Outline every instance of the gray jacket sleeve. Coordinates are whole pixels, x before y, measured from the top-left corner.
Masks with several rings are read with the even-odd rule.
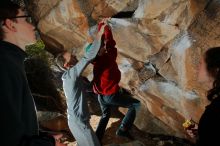
[[[101,40],[95,40],[90,48],[91,49],[87,49],[89,50],[85,52],[84,56],[74,67],[70,68],[69,73],[70,76],[74,75],[76,77],[80,76],[83,71],[88,64],[95,58],[100,48],[101,44]]]
[[[89,61],[93,60],[96,56],[101,46],[101,40],[94,40],[93,44],[92,45],[85,53],[84,58]]]

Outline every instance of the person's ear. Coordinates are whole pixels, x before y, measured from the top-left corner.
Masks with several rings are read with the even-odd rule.
[[[15,22],[9,19],[6,19],[5,22],[4,26],[8,29],[6,30],[9,30],[15,32],[16,32],[15,23]]]

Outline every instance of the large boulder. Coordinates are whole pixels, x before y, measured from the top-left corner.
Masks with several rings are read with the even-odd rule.
[[[210,47],[219,46],[220,42],[219,36],[220,30],[219,24],[220,20],[220,3],[216,0],[182,0],[178,1],[166,0],[126,0],[122,1],[112,0],[83,0],[57,0],[52,2],[48,0],[35,0],[30,3],[32,7],[32,11],[42,38],[45,42],[49,51],[55,55],[60,51],[66,49],[73,50],[79,58],[83,54],[87,36],[87,32],[90,27],[96,24],[102,17],[110,17],[123,12],[125,18],[113,18],[109,21],[116,41],[119,54],[117,59],[122,75],[120,85],[130,91],[137,98],[141,100],[142,106],[135,123],[140,129],[147,130],[150,125],[155,125],[156,129],[149,131],[157,133],[162,132],[181,137],[187,137],[183,129],[182,124],[185,119],[193,118],[197,123],[204,109],[208,103],[205,96],[207,85],[198,83],[197,76],[200,59],[205,50]],[[89,67],[85,75],[92,79],[91,73],[92,67]],[[128,15],[134,11],[133,15]],[[161,128],[165,130],[157,130]]]

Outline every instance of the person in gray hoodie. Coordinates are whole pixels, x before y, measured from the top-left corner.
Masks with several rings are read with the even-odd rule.
[[[56,63],[59,67],[61,69],[64,71],[64,74],[62,75],[63,87],[66,98],[67,106],[68,121],[68,125],[71,131],[77,142],[78,146],[100,146],[100,143],[93,130],[89,122],[90,116],[87,103],[86,96],[87,96],[86,87],[84,79],[81,75],[84,70],[87,66],[96,56],[100,48],[101,44],[101,37],[104,31],[104,25],[102,28],[97,34],[96,38],[90,48],[85,53],[83,58],[79,61],[77,60],[76,56],[67,51],[65,51],[59,54],[56,58]]]

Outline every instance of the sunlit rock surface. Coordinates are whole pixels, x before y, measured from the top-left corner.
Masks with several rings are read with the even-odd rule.
[[[216,0],[156,0],[126,0],[122,1],[114,0],[58,0],[54,1],[44,0],[34,0],[31,4],[33,14],[38,24],[37,25],[43,39],[47,45],[47,49],[55,55],[65,49],[73,50],[79,58],[83,54],[87,36],[87,32],[90,27],[96,24],[101,18],[114,16],[118,13],[124,12],[124,18],[111,18],[110,23],[119,53],[117,62],[122,73],[122,77],[120,85],[131,92],[137,98],[143,103],[135,121],[135,125],[141,129],[155,133],[164,133],[186,138],[182,125],[185,119],[193,118],[197,123],[204,109],[208,103],[205,96],[206,85],[198,83],[197,76],[200,59],[204,51],[210,47],[220,46],[220,29],[219,25],[220,21],[220,2]],[[92,67],[89,67],[85,74],[92,78],[91,73]]]

